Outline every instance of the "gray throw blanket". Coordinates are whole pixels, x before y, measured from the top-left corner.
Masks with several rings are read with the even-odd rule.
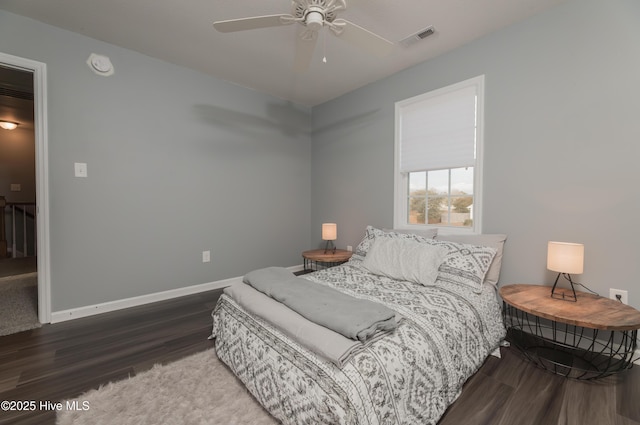
[[[366,341],[378,331],[393,330],[397,325],[394,311],[378,303],[353,297],[326,286],[303,278],[297,277],[287,269],[279,267],[270,267],[253,271],[244,276],[243,281],[259,291],[284,304],[304,317],[313,322],[326,327],[347,337],[355,340]]]
[[[367,346],[362,342],[348,338],[325,327],[312,322],[281,303],[246,284],[239,282],[224,289],[224,294],[228,296],[247,312],[264,320],[279,329],[302,345],[319,355],[333,362],[337,367],[341,368],[357,353]],[[378,338],[374,337],[368,342],[371,343]]]

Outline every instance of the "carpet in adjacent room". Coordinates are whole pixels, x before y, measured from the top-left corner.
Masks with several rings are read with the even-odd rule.
[[[42,325],[38,322],[37,301],[38,292],[37,281],[37,273],[30,273],[30,274],[7,278],[7,277],[0,279],[0,336],[9,335],[15,333],[40,327]]]

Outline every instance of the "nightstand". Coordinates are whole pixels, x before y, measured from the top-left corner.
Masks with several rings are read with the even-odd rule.
[[[503,314],[510,341],[530,360],[540,367],[557,374],[578,379],[594,379],[610,375],[632,367],[638,329],[640,328],[640,311],[614,300],[582,292],[577,292],[577,303],[551,298],[551,290],[550,286],[516,284],[502,287],[499,292],[504,302]]]
[[[304,261],[304,270],[308,272],[314,271],[339,265],[344,263],[350,259],[352,255],[351,251],[336,249],[335,252],[332,250],[325,251],[324,249],[317,249],[315,250],[304,251],[302,254]]]

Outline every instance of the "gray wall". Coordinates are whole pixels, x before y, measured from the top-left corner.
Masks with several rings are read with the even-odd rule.
[[[238,276],[252,268],[276,264],[288,266],[300,263],[299,252],[320,242],[321,222],[338,222],[338,246],[357,245],[367,224],[390,227],[393,222],[393,120],[394,102],[481,74],[486,74],[485,193],[484,232],[508,233],[501,283],[545,283],[554,277],[545,267],[546,243],[551,239],[586,243],[585,273],[578,279],[606,296],[609,286],[629,290],[630,304],[640,308],[640,290],[636,289],[639,229],[633,218],[640,212],[640,168],[633,164],[640,153],[639,87],[640,3],[634,0],[576,0],[427,62],[309,110],[226,82],[0,10],[0,51],[48,64],[53,312]],[[116,73],[110,78],[95,76],[84,63],[92,51],[112,57]],[[88,179],[73,178],[73,162],[88,162]],[[199,257],[204,249],[212,250],[212,263],[203,264]],[[312,114],[314,132],[310,138],[306,131]]]
[[[640,272],[639,226],[640,144],[640,3],[636,0],[575,0],[468,45],[312,109],[315,131],[312,137],[312,240],[319,240],[321,222],[330,220],[338,222],[338,246],[357,245],[367,224],[390,227],[393,223],[394,102],[482,74],[486,74],[484,200],[484,233],[508,233],[501,283],[550,283],[555,276],[546,269],[546,243],[553,240],[585,243],[585,273],[576,279],[607,297],[610,287],[629,290],[629,304],[640,309],[640,290],[637,283]]]
[[[300,253],[310,245],[310,110],[184,68],[0,10],[0,52],[47,63],[51,219],[51,265],[52,311],[58,311],[240,276],[251,269],[271,265],[293,266],[301,263]],[[85,62],[92,52],[110,56],[116,73],[107,78],[91,73]],[[88,179],[73,178],[73,162],[88,163]],[[211,249],[212,263],[201,263],[201,251]]]

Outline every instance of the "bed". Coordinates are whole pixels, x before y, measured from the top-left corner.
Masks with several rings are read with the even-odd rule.
[[[464,382],[477,371],[488,355],[497,348],[506,334],[495,287],[487,278],[497,279],[501,249],[434,239],[428,236],[379,230],[369,226],[363,240],[348,263],[309,274],[305,278],[358,298],[377,302],[395,311],[400,319],[395,330],[381,334],[367,342],[340,366],[314,351],[271,322],[247,311],[226,293],[221,296],[213,312],[213,334],[217,355],[244,384],[253,396],[276,418],[284,424],[435,424],[460,393]],[[394,238],[440,246],[451,254],[439,268],[435,282],[427,285],[373,273],[368,265],[367,255],[376,242],[385,238]]]

